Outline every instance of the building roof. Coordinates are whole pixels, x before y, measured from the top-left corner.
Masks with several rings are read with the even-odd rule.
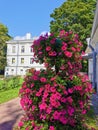
[[[16,36],[16,37],[6,42],[7,43],[13,43],[11,44],[16,43],[24,43],[31,42],[37,39],[38,39],[38,37],[34,37],[32,38],[30,33],[28,33],[24,36],[20,37],[21,36]]]

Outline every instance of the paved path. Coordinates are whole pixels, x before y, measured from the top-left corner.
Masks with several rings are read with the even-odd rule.
[[[19,101],[21,99],[17,98],[14,98],[16,99],[11,100],[6,103],[1,104],[0,107],[0,130],[13,130],[13,127],[16,126],[19,121],[20,118],[23,114],[23,112],[20,105],[18,104],[20,104]]]

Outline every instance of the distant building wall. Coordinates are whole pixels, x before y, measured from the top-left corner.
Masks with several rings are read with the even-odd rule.
[[[33,51],[31,47],[32,43],[33,45],[34,39],[28,39],[31,37],[29,36],[27,37],[25,38],[27,39],[21,40],[12,40],[7,42],[7,57],[6,55],[7,61],[7,66],[5,68],[5,78],[6,76],[19,75],[25,75],[27,70],[28,69],[32,68],[36,68],[38,71],[40,68],[44,68],[44,66],[39,64],[35,63],[32,62],[33,56]]]

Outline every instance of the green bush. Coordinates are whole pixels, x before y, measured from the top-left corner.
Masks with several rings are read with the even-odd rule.
[[[19,76],[12,76],[14,77],[9,77],[5,78],[2,80],[0,80],[0,91],[8,90],[13,88],[17,88],[20,87],[23,81],[23,79]]]

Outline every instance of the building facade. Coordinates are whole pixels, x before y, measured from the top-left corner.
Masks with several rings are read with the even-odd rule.
[[[88,46],[86,50],[86,55],[85,56],[88,60],[88,71],[89,79],[91,80],[93,88],[95,88],[98,94],[98,0],[97,0],[96,9],[94,19],[92,28],[91,37],[87,39]]]
[[[5,68],[5,77],[9,76],[24,75],[25,75],[28,69],[32,68],[36,68],[38,70],[42,68],[44,68],[44,66],[36,63],[34,62],[33,61],[33,51],[31,47],[35,39],[36,38],[32,38],[31,40],[31,38],[27,36],[26,39],[22,40],[14,40],[14,39],[7,42],[6,41],[7,45],[7,66]]]

